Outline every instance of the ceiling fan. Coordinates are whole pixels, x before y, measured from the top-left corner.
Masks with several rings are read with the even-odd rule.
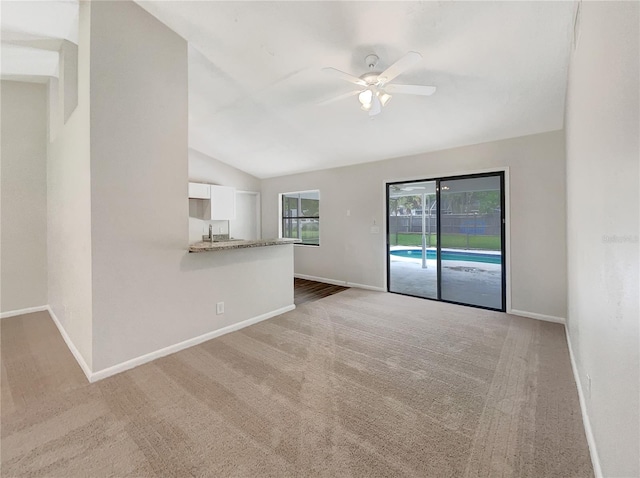
[[[429,96],[436,91],[436,86],[416,85],[405,85],[389,83],[394,79],[419,61],[423,57],[419,52],[410,51],[383,72],[374,71],[380,58],[372,53],[365,58],[365,62],[370,71],[358,77],[331,67],[323,68],[323,71],[349,82],[358,85],[358,89],[320,103],[325,104],[349,97],[357,94],[363,110],[368,112],[370,117],[379,114],[391,98],[391,94],[407,94]]]

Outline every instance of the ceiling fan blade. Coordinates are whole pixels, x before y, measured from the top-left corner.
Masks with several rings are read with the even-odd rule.
[[[374,116],[378,114],[382,111],[382,106],[381,102],[377,96],[373,94],[371,107],[369,110],[369,116]]]
[[[350,74],[336,69],[331,67],[327,67],[322,69],[325,72],[349,82],[359,85],[363,86],[367,86],[367,82],[359,78]]]
[[[393,94],[391,93],[405,94],[418,95],[429,96],[433,94],[436,90],[436,86],[416,85],[406,85],[392,84],[388,84],[384,86],[384,90],[388,93]]]
[[[350,92],[334,97],[318,102],[317,105],[325,105],[347,98],[358,94],[362,91],[358,90],[355,90]]]
[[[383,84],[385,84],[389,82],[409,68],[418,62],[422,57],[421,53],[410,51],[384,71],[378,76],[378,80]]]

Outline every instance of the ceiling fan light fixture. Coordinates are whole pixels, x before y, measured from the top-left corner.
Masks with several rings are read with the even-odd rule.
[[[378,98],[379,98],[382,105],[383,106],[385,106],[392,97],[392,96],[385,92],[379,92],[378,94]]]
[[[373,95],[373,91],[370,89],[365,89],[365,90],[361,92],[358,96],[358,98],[362,106],[362,108],[367,110],[371,108],[372,101]]]
[[[341,96],[336,99],[357,95],[362,109],[372,116],[378,115],[391,99],[393,94],[403,94],[429,96],[436,91],[436,86],[420,85],[406,85],[393,83],[393,80],[418,62],[423,57],[419,52],[410,51],[382,72],[375,70],[378,63],[378,57],[373,54],[366,56],[365,61],[370,70],[359,77],[344,72],[334,68],[324,68],[323,70],[348,82],[357,85],[357,89]],[[320,104],[328,103],[325,101]]]

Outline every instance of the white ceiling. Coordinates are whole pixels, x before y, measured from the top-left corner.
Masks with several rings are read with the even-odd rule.
[[[58,76],[59,52],[63,40],[77,43],[77,31],[79,4],[77,0],[35,1],[9,1],[3,0],[0,4],[0,28],[1,50],[0,74],[3,79],[22,81],[47,82],[49,78]]]
[[[573,21],[574,2],[280,2],[142,1],[138,3],[189,41],[190,147],[261,178],[370,161],[553,130],[562,129],[568,59]],[[323,106],[316,105],[319,101],[351,91],[351,85],[320,71],[329,66],[358,75],[366,72],[364,57],[371,52],[379,55],[382,70],[412,49],[423,54],[420,65],[395,79],[395,83],[436,85],[439,90],[431,97],[395,95],[381,114],[372,119],[361,109],[356,96]]]
[[[574,2],[391,2],[297,1],[293,2],[139,1],[140,5],[189,41],[189,147],[262,178],[377,160],[553,130],[562,129],[568,58],[572,34]],[[78,0],[46,2],[2,1],[2,77],[36,80],[57,75],[57,51],[62,40],[76,41]],[[359,76],[367,70],[363,58],[373,52],[380,57],[379,70],[387,67],[410,50],[422,53],[423,62],[395,79],[394,83],[435,85],[439,90],[431,97],[395,95],[380,115],[371,118],[361,110],[356,96],[321,106],[318,102],[351,91],[351,85],[321,71],[322,67],[334,67]]]

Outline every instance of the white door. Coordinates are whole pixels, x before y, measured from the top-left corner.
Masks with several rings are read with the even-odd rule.
[[[229,227],[230,237],[235,239],[254,240],[261,238],[260,227],[260,194],[256,192],[236,191],[236,219],[229,221]]]

